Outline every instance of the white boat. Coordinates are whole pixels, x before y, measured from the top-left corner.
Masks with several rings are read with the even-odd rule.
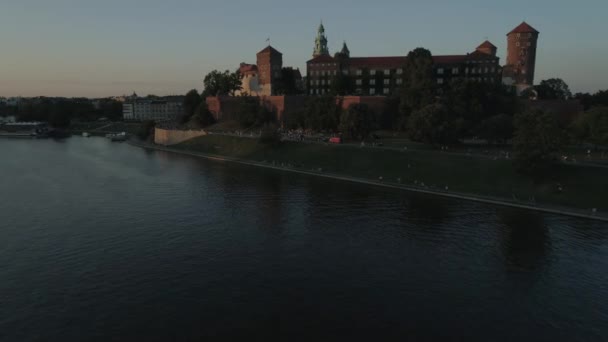
[[[86,132],[83,132],[82,135],[84,137],[90,137],[90,133]]]
[[[126,141],[128,137],[129,136],[125,133],[127,132],[121,132],[123,133],[109,134],[105,136],[110,139],[112,141]]]

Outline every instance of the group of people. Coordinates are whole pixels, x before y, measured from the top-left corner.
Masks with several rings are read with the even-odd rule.
[[[290,141],[305,142],[303,141],[312,142],[323,142],[327,140],[327,136],[322,133],[315,132],[308,130],[299,129],[285,130],[280,130],[282,140]]]

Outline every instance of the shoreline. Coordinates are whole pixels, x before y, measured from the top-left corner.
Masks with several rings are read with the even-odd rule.
[[[547,213],[601,221],[608,222],[608,217],[601,214],[584,213],[582,210],[575,210],[566,208],[551,206],[543,206],[511,202],[507,200],[454,192],[443,191],[432,189],[416,187],[395,183],[378,181],[367,179],[335,174],[304,170],[294,168],[278,166],[259,162],[187,150],[172,148],[149,143],[138,142],[133,140],[128,140],[129,144],[136,147],[173,153],[202,158],[210,160],[237,163],[243,165],[259,167],[281,171],[290,172],[336,180],[373,186],[432,195],[455,199],[465,200],[494,205],[510,207],[520,209],[538,211]]]

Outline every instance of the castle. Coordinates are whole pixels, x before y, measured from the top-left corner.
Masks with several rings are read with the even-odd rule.
[[[518,93],[533,85],[538,32],[528,24],[524,22],[508,34],[508,42],[507,63],[504,67],[500,67],[496,46],[486,40],[470,53],[459,55],[447,55],[433,56],[433,70],[434,82],[439,86],[446,84],[451,80],[457,78],[486,83],[500,83],[515,86]],[[308,95],[321,95],[330,93],[338,75],[344,75],[354,80],[352,94],[366,96],[383,95],[387,96],[395,94],[404,82],[403,75],[403,67],[406,61],[406,56],[367,57],[351,57],[349,48],[344,41],[341,51],[331,56],[327,45],[328,41],[322,22],[318,29],[313,52],[312,59],[307,62],[307,89]]]

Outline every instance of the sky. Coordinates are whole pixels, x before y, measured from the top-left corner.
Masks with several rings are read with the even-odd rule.
[[[302,1],[282,0],[161,0],[0,0],[0,96],[34,96],[101,97],[136,93],[163,95],[184,94],[191,89],[202,90],[203,75],[214,69],[236,70],[240,62],[255,63],[256,53],[265,47],[269,37],[272,46],[283,53],[284,66],[299,67],[305,74],[305,63],[311,56],[319,22],[323,19],[332,55],[346,41],[353,56],[384,56],[403,55],[417,47],[425,47],[435,55],[471,53],[486,38],[496,45],[503,65],[506,57],[506,34],[524,20],[540,31],[537,55],[536,81],[556,77],[563,78],[574,92],[592,92],[608,88],[608,44],[605,36],[608,32],[608,0],[513,0],[507,1],[455,0],[310,0]]]

